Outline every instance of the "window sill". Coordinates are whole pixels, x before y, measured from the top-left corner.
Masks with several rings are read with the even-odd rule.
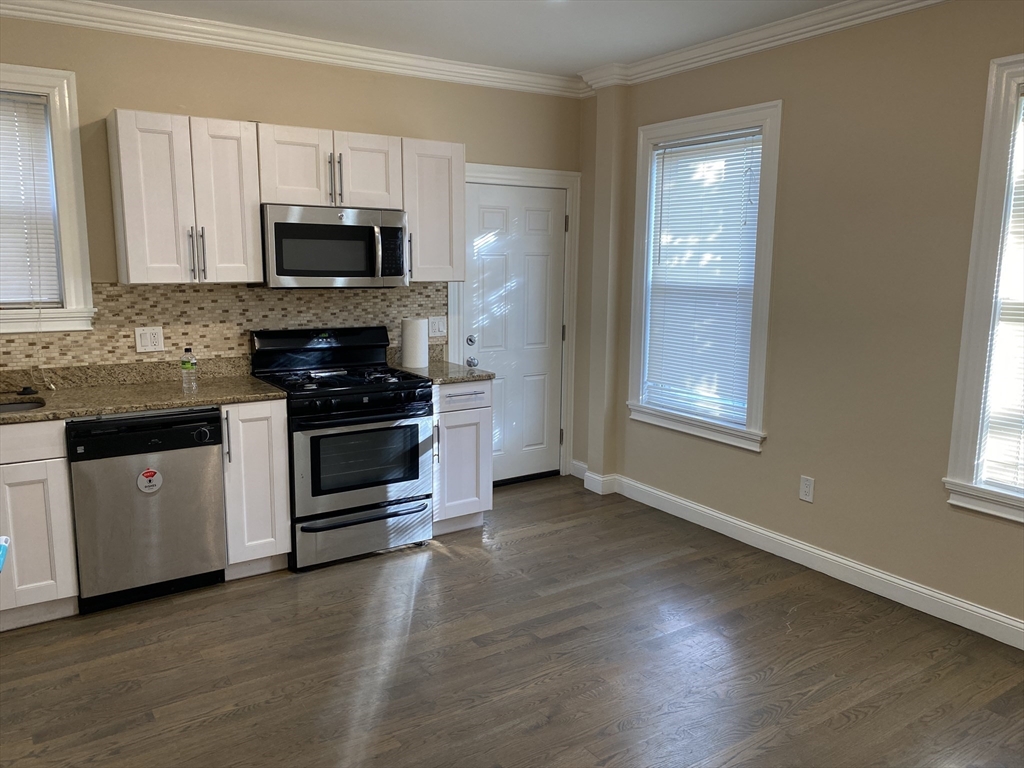
[[[1011,494],[955,480],[944,477],[943,481],[950,494],[948,503],[952,505],[1018,522],[1024,523],[1024,497]]]
[[[754,452],[761,452],[761,445],[766,437],[764,433],[715,423],[662,410],[631,401],[627,403],[631,419],[720,442]]]
[[[92,331],[92,318],[96,311],[94,307],[84,308],[22,309],[10,309],[0,310],[0,334],[17,333],[75,331]]]

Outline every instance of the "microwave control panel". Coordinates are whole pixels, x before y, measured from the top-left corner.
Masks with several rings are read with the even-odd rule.
[[[406,272],[404,258],[404,228],[382,226],[381,231],[382,265],[382,277],[399,277],[404,276]]]

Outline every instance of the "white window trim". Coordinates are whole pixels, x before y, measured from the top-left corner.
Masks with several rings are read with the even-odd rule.
[[[1011,144],[1020,89],[1024,83],[1024,54],[993,60],[990,66],[986,109],[961,342],[948,475],[942,480],[950,494],[948,502],[953,505],[1024,523],[1024,504],[1022,497],[976,484],[975,478],[989,340],[1007,191]]]
[[[0,63],[0,89],[48,96],[57,204],[64,303],[64,308],[16,309],[0,309],[0,333],[91,330],[93,313],[91,279],[87,235],[76,84],[74,72]]]
[[[771,270],[782,101],[761,104],[639,127],[631,330],[629,406],[631,419],[655,425],[758,452],[766,436],[762,429],[766,366]],[[645,344],[646,286],[648,279],[647,238],[650,224],[649,177],[654,146],[661,143],[756,127],[762,128],[762,158],[759,198],[758,228],[755,249],[755,267],[746,425],[741,428],[683,415],[640,403]]]

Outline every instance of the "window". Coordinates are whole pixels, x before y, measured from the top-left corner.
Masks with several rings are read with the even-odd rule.
[[[640,128],[637,186],[637,220],[629,406],[632,418],[757,451],[764,439],[762,420],[771,254],[781,101]]]
[[[962,338],[948,477],[944,481],[950,493],[951,504],[1024,522],[1024,55],[995,60],[991,65]]]
[[[74,74],[69,72],[0,64],[0,333],[63,330],[88,330],[91,326],[92,310]]]

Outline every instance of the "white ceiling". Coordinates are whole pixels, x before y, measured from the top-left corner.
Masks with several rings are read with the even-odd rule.
[[[626,64],[744,31],[834,4],[840,0],[104,0],[109,3],[182,16],[205,19],[386,50],[566,77],[608,63]]]

